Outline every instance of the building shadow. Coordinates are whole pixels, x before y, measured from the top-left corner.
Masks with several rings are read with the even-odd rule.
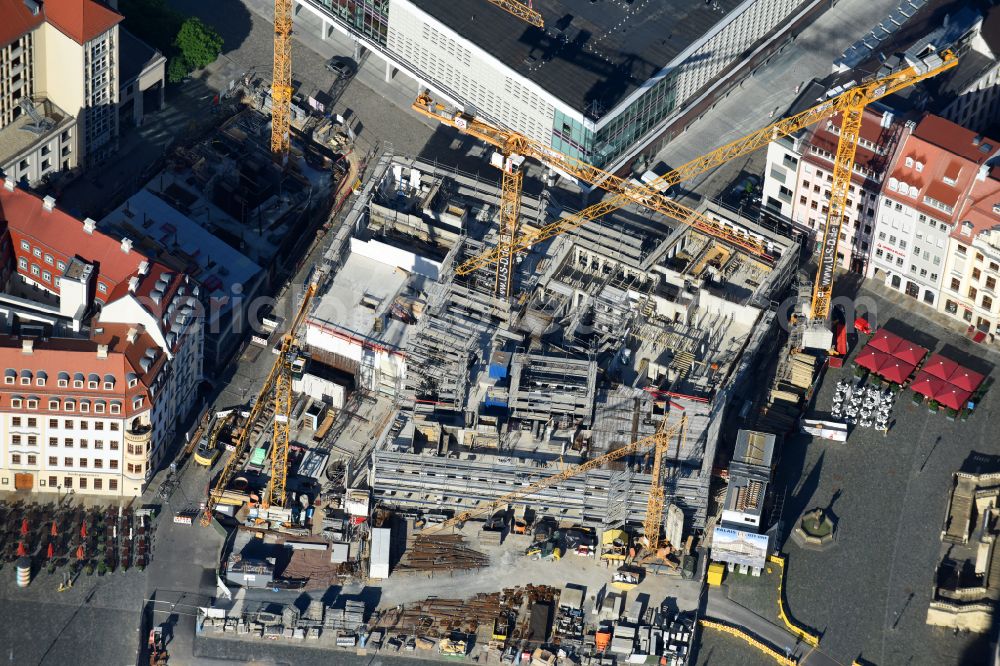
[[[208,2],[201,0],[167,0],[167,5],[174,10],[185,16],[195,16],[214,28],[224,40],[223,54],[229,53],[238,49],[244,42],[250,34],[252,29],[252,15],[244,3],[239,0],[212,0]]]
[[[825,452],[821,454],[804,478],[801,474],[805,471],[807,444],[798,438],[790,442],[784,448],[782,456],[782,465],[779,469],[779,478],[788,490],[783,513],[783,521],[789,525],[796,521],[801,514],[808,509],[819,486],[825,456]],[[789,537],[791,530],[786,529],[783,542],[779,545],[783,548]]]

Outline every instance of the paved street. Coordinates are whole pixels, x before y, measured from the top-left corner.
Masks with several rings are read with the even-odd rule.
[[[815,77],[821,78],[832,72],[832,62],[849,46],[887,16],[900,3],[896,0],[839,0],[813,23],[804,29],[794,41],[757,71],[755,76],[746,80],[690,126],[686,132],[677,137],[657,155],[657,159],[676,166],[774,122],[776,118],[794,100],[796,86]],[[745,157],[685,184],[705,196],[713,196],[732,180],[742,167]],[[776,109],[775,118],[768,117]]]
[[[887,437],[870,430],[856,429],[845,444],[796,436],[785,443],[776,483],[787,490],[785,505],[786,526],[808,508],[829,507],[838,520],[837,545],[825,552],[803,551],[788,540],[784,550],[789,554],[787,597],[792,616],[822,633],[822,648],[846,664],[858,656],[881,665],[917,663],[981,663],[989,639],[926,626],[925,619],[936,567],[944,550],[940,540],[941,522],[946,510],[952,476],[972,450],[990,454],[1000,454],[994,419],[1000,404],[1000,396],[992,389],[969,421],[948,422],[943,413],[929,414],[925,407],[912,404],[909,391],[901,395],[893,415],[896,423]],[[959,361],[980,363],[978,370],[988,372],[1000,361],[1000,356],[920,316],[923,308],[913,308],[906,297],[883,298],[882,290],[861,293],[876,302],[878,323]],[[829,371],[815,403],[818,411],[829,411],[836,380],[851,369]]]

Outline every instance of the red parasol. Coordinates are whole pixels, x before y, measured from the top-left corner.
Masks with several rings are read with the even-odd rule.
[[[27,556],[28,552],[23,542],[19,541],[17,549],[17,556],[22,557]]]
[[[921,370],[910,387],[913,391],[930,399],[937,399],[937,396],[948,387],[948,382],[933,376],[925,371]]]
[[[48,544],[47,553],[47,559],[51,560],[54,556],[55,551],[54,550],[54,544],[50,543]]]
[[[869,345],[862,349],[858,354],[855,359],[856,364],[875,373],[889,358],[888,354],[874,348]]]
[[[947,378],[949,382],[962,390],[973,392],[977,389],[984,379],[983,375],[960,365],[953,374]]]
[[[944,357],[939,354],[934,354],[927,362],[922,369],[933,376],[943,380],[948,381],[951,375],[960,368],[959,364],[952,360]]]
[[[886,355],[887,359],[876,371],[877,374],[893,383],[902,384],[910,375],[914,371],[914,366],[896,358]]]
[[[86,523],[82,523],[81,525],[80,534],[81,538],[82,538],[86,539],[87,535]]]
[[[884,329],[879,329],[871,338],[868,345],[876,350],[891,354],[893,350],[903,340],[896,335]]]
[[[948,385],[935,399],[943,406],[956,410],[960,410],[964,408],[968,400],[971,395],[971,391],[965,391],[953,385]]]
[[[21,534],[23,535],[27,535],[29,531],[29,526],[28,521],[26,518],[22,520],[21,530]]]
[[[915,366],[929,353],[927,349],[900,338],[899,344],[893,348],[890,352],[893,356],[905,362]]]
[[[51,530],[50,532],[51,536],[58,536],[58,531],[57,524],[54,520],[52,523]]]
[[[76,552],[76,556],[78,560],[83,560],[85,557],[85,551],[83,545],[80,545],[77,550]]]

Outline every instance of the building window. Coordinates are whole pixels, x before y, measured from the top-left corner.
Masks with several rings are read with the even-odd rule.
[[[21,463],[21,455],[18,453],[13,453],[11,456],[11,463],[15,465],[20,465]]]
[[[82,491],[87,489],[87,478],[80,478],[79,481],[79,487]]]
[[[74,440],[71,438],[64,438],[64,446],[68,448],[72,448],[73,446]]]
[[[119,431],[120,425],[118,422],[111,422],[109,425],[109,429],[112,431]]]
[[[961,245],[957,245],[956,248],[958,253],[962,255],[966,255],[967,251],[966,247]]]
[[[104,448],[103,445],[103,440],[95,440],[94,444],[94,448],[98,450],[102,450]]]
[[[22,421],[21,417],[17,416],[13,417],[12,416],[11,423],[12,427],[20,427],[22,423]]]
[[[104,293],[106,294],[108,290],[106,285],[102,283],[98,283],[98,284],[97,288],[100,293]]]
[[[119,414],[121,411],[121,404],[117,402],[113,402],[110,406],[110,412],[113,414]],[[116,424],[112,424],[112,430],[116,429]]]
[[[11,401],[11,407],[14,409],[21,409],[22,405],[22,400],[19,398],[12,398]]]
[[[956,292],[960,291],[961,284],[960,279],[952,277],[950,285],[950,289]]]
[[[58,438],[56,437],[50,437],[49,440],[49,446],[56,447],[58,446]]]
[[[987,310],[992,310],[992,301],[991,297],[984,295],[982,298],[982,307]]]
[[[81,449],[86,449],[89,447],[89,443],[87,439],[80,439],[79,444]]]
[[[99,459],[95,459],[94,462],[94,468],[97,469],[102,469],[103,467],[103,460]]]
[[[97,413],[105,413],[105,404],[102,402],[96,402],[94,405],[94,411]],[[103,422],[96,422],[96,429],[103,429]]]
[[[976,288],[970,286],[968,292],[968,293],[969,298],[975,301],[977,297],[977,293],[978,293]]]
[[[54,259],[52,255],[48,254],[46,254],[44,258],[45,262],[50,265],[54,265]]]
[[[109,490],[112,491],[116,491],[118,487],[118,483],[117,479],[110,479],[109,482]]]
[[[981,272],[979,268],[974,268],[972,272],[972,276],[974,280],[980,280],[981,276]]]
[[[28,435],[27,440],[28,445],[31,446],[37,446],[37,435]]]
[[[33,248],[32,252],[33,254],[36,258],[40,258],[42,257],[42,253],[41,249],[36,247],[37,248]]]
[[[87,468],[88,466],[88,460],[85,458],[80,458],[79,461],[79,467],[82,468]]]
[[[22,250],[26,251],[30,251],[30,246],[28,242],[23,240],[22,240],[20,244]]]
[[[18,261],[18,265],[20,269],[26,270],[28,266],[27,260],[25,258],[21,257]]]
[[[47,282],[51,282],[51,274],[47,271],[43,271],[42,276],[43,280]]]
[[[48,485],[51,487],[57,487],[58,485],[58,480],[56,476],[49,476],[48,479]]]
[[[73,420],[67,418],[64,423],[64,429],[74,429],[75,424]],[[72,409],[72,403],[69,401],[67,401],[67,409],[70,410]]]
[[[98,491],[102,490],[102,479],[97,478],[99,479],[94,479],[93,486],[94,484],[94,490]]]
[[[113,440],[109,442],[109,446],[110,450],[115,451],[119,450],[119,442]]]
[[[64,458],[64,466],[71,467],[72,467],[73,463],[73,459],[69,457],[65,457],[67,458]]]
[[[19,446],[22,442],[21,435],[17,434],[13,434],[12,436],[11,434],[11,444],[15,446]]]
[[[48,457],[48,465],[51,466],[57,466],[58,464],[58,458],[55,456],[52,456]]]
[[[34,454],[28,454],[27,457],[27,464],[32,466],[37,465],[37,456]]]
[[[64,477],[64,484],[63,482],[64,487],[68,489],[72,489],[73,487],[73,478],[71,477]]]
[[[109,461],[109,463],[110,469],[115,470],[119,469],[118,468],[118,461],[114,459],[113,459]]]

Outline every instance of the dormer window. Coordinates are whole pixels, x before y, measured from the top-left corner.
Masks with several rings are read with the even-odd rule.
[[[88,389],[90,389],[94,390],[98,389],[99,383],[98,381],[88,381]]]
[[[64,403],[64,410],[70,412],[75,411],[75,401],[71,400],[66,400]]]
[[[913,158],[909,156],[905,158],[905,166],[908,168],[913,168],[914,166],[914,162]]]
[[[90,410],[90,403],[87,401],[81,401],[80,404],[80,411],[84,413],[88,413]]]
[[[38,409],[38,398],[30,398],[26,400],[27,405],[27,409]]]
[[[140,409],[143,405],[143,400],[142,396],[137,396],[133,398],[133,409]]]
[[[110,406],[110,414],[120,414],[121,410],[121,402],[112,402]]]
[[[924,165],[921,161],[916,161],[915,166],[915,168],[918,173],[923,171]]]
[[[899,186],[899,180],[894,177],[890,177],[888,186],[891,191],[897,191]]]
[[[48,409],[54,411],[58,411],[60,407],[60,404],[58,400],[50,399],[48,402]]]
[[[962,236],[967,236],[967,237],[972,235],[973,225],[970,221],[963,221],[960,232]]]
[[[11,400],[11,408],[16,409],[20,409],[22,406],[22,399],[18,397],[12,397]]]
[[[97,401],[94,405],[94,409],[95,413],[103,414],[105,411],[105,403],[101,401]]]

